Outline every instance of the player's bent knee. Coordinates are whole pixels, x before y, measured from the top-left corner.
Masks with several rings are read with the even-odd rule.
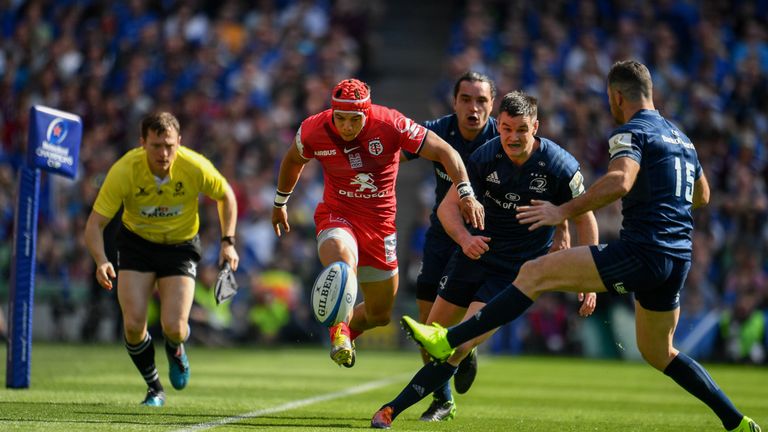
[[[144,335],[144,330],[143,326],[139,328],[129,327],[126,325],[124,329],[124,335],[125,339],[129,344],[134,345],[139,343],[143,341]]]
[[[321,259],[324,257],[334,260],[343,260],[353,267],[357,267],[358,257],[358,250],[356,241],[354,237],[348,230],[341,228],[330,228],[322,231],[318,234],[317,241],[317,249]]]
[[[544,286],[543,281],[543,275],[546,274],[546,270],[539,259],[535,259],[524,263],[521,267],[515,282],[516,287],[521,291],[527,294],[534,294],[543,291]]]
[[[674,356],[668,349],[656,349],[638,344],[638,348],[643,359],[651,366],[660,371],[664,371],[669,362]]]

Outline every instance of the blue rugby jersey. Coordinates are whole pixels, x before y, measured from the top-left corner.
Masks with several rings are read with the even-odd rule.
[[[533,231],[528,230],[529,224],[521,225],[516,218],[517,206],[528,205],[532,199],[543,200],[558,205],[584,193],[583,178],[579,170],[579,165],[574,157],[551,140],[539,137],[540,143],[539,147],[522,166],[515,165],[503,151],[500,136],[483,145],[470,156],[468,167],[469,176],[478,198],[485,208],[485,230],[479,233],[491,238],[490,249],[480,260],[491,267],[492,271],[503,272],[511,261],[523,262],[546,254],[552,243],[555,227],[542,227]]]
[[[484,128],[473,141],[468,141],[463,138],[459,130],[458,121],[456,114],[450,114],[437,119],[426,121],[424,126],[439,136],[454,148],[460,155],[465,166],[470,155],[474,151],[489,140],[498,136],[496,120],[491,116]],[[430,218],[430,222],[433,228],[443,230],[442,226],[436,214],[437,210],[445,195],[452,185],[452,181],[446,172],[444,167],[438,162],[433,162],[436,181],[435,192],[435,201]],[[417,154],[404,152],[407,159],[412,160],[419,157]]]
[[[640,110],[627,123],[613,131],[609,140],[609,150],[611,160],[621,157],[629,157],[638,162],[640,167],[636,181],[631,190],[622,199],[623,226],[620,232],[620,238],[626,241],[650,247],[657,251],[681,258],[691,258],[693,221],[691,213],[694,183],[703,173],[695,149],[689,138],[679,129],[654,110]]]

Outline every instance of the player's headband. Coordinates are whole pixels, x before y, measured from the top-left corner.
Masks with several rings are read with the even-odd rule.
[[[332,90],[331,107],[333,110],[345,113],[360,113],[367,117],[371,107],[370,88],[363,82],[356,79],[345,79],[337,84]]]

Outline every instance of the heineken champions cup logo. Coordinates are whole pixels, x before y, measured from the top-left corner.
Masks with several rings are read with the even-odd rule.
[[[47,160],[47,166],[54,168],[58,168],[63,165],[72,166],[74,163],[74,159],[70,154],[70,148],[62,145],[64,142],[69,132],[69,127],[67,121],[57,116],[48,126],[46,130],[45,137],[41,144],[35,151],[36,155]]]

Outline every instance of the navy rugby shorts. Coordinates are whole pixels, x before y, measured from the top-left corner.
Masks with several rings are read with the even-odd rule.
[[[466,257],[461,250],[457,250],[446,267],[446,274],[441,281],[439,288],[438,295],[445,300],[462,308],[466,308],[473,302],[487,303],[512,283],[518,274],[520,267],[518,263],[510,262],[503,272],[492,271],[486,263]]]
[[[679,307],[679,295],[691,266],[690,259],[671,256],[667,254],[651,251],[646,247],[619,240],[596,246],[589,246],[599,274],[608,291],[618,294],[634,293],[636,299],[644,309],[661,312],[674,310]]]
[[[437,229],[432,225],[426,232],[421,268],[417,278],[416,291],[416,299],[433,302],[436,298],[441,279],[446,272],[446,267],[454,252],[457,251],[461,252],[460,248],[454,242],[442,229]]]

